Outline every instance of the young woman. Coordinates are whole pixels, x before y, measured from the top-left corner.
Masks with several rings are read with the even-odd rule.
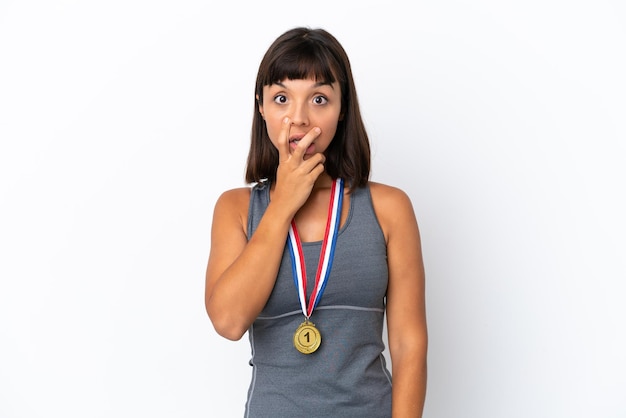
[[[219,198],[215,206],[206,279],[205,307],[216,331],[226,339],[239,340],[247,331],[252,349],[252,377],[246,404],[246,417],[421,417],[425,399],[427,339],[424,286],[424,272],[418,226],[409,197],[398,188],[370,181],[370,146],[361,116],[349,60],[340,43],[323,29],[295,28],[277,37],[264,56],[257,75],[251,144],[247,162],[246,181],[253,186],[226,191]],[[392,366],[390,372],[383,356],[383,324],[385,311],[387,316],[388,343]]]

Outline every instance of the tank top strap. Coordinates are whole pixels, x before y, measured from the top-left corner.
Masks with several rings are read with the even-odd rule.
[[[254,185],[251,190],[248,212],[247,234],[248,240],[251,238],[267,208],[269,204],[270,194],[269,196],[270,186],[269,182],[261,182]]]

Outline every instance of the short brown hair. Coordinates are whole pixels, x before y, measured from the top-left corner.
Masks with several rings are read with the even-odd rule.
[[[341,91],[341,117],[334,137],[326,151],[325,171],[333,178],[342,177],[352,188],[364,186],[369,178],[371,161],[369,139],[361,115],[350,64],[347,54],[337,39],[325,30],[299,27],[285,32],[274,41],[265,54],[260,64],[256,80],[255,99],[250,148],[247,161],[245,180],[249,183],[259,182],[266,179],[274,183],[279,160],[278,151],[270,141],[264,121],[258,110],[258,102],[262,103],[264,86],[271,85],[286,79],[294,80],[312,78],[323,83],[331,83],[338,81]]]

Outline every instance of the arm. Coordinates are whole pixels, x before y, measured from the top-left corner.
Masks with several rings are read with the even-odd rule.
[[[211,247],[206,274],[205,301],[206,309],[216,331],[227,339],[237,340],[242,337],[266,304],[274,285],[285,245],[290,223],[298,209],[306,202],[315,181],[323,171],[324,155],[317,154],[304,161],[305,151],[319,133],[313,130],[300,141],[291,155],[289,148],[290,121],[285,119],[278,143],[280,161],[277,173],[277,180],[270,203],[253,236],[248,240],[246,234],[247,215],[250,193],[245,189],[232,190],[221,195],[215,206],[211,235]]]
[[[272,290],[282,255],[290,220],[289,214],[276,205],[269,205],[254,235],[248,242],[245,231],[250,191],[243,189],[225,192],[218,200],[215,206],[211,235],[211,247],[206,274],[205,305],[216,332],[226,338],[236,340],[241,338],[264,306]]]
[[[425,307],[425,282],[419,230],[412,205],[407,195],[398,189],[387,186],[372,184],[372,195],[374,206],[387,240],[389,279],[387,295],[387,321],[389,348],[391,357],[393,381],[392,398],[392,418],[421,418],[425,401],[427,373],[427,329]]]

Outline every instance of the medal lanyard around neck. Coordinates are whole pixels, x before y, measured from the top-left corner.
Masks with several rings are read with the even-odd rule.
[[[308,320],[320,300],[326,285],[331,270],[336,244],[340,222],[344,187],[342,179],[337,179],[333,181],[331,190],[327,221],[324,238],[322,244],[318,266],[315,279],[315,287],[312,293],[307,307],[306,299],[307,289],[306,267],[301,242],[296,227],[295,220],[292,220],[289,232],[289,247],[291,258],[294,281],[297,289],[302,311]]]

